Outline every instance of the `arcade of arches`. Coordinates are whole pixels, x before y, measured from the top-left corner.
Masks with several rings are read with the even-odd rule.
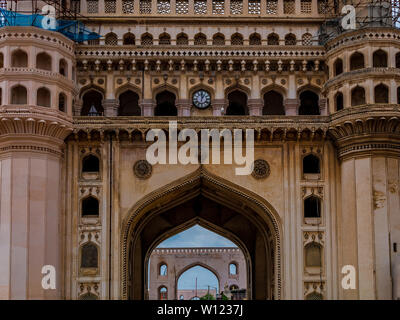
[[[106,111],[109,115],[120,116],[144,116],[143,106],[145,105],[136,92],[128,88],[119,93],[116,105],[107,111],[104,110],[104,104],[110,104],[104,100],[104,96],[98,89],[88,89],[83,91],[82,98],[82,107],[80,111],[80,115],[85,116],[99,116],[104,115]],[[225,108],[221,109],[221,113],[230,116],[252,115],[249,108],[249,102],[248,93],[240,89],[236,89],[229,92],[226,97]],[[174,116],[181,115],[178,109],[179,107],[176,93],[166,89],[154,95],[154,109],[150,112],[155,116]],[[263,105],[259,111],[260,115],[284,115],[291,111],[286,111],[285,106],[284,95],[277,90],[271,89],[263,95]],[[303,90],[299,96],[300,106],[296,112],[300,115],[321,115],[319,96],[318,91],[308,90]]]

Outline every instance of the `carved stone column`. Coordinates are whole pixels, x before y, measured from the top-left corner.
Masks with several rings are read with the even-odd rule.
[[[102,103],[104,110],[104,116],[109,117],[111,117],[118,116],[119,102],[119,100],[117,99],[104,99],[102,102]]]
[[[249,115],[252,116],[258,116],[262,115],[262,111],[264,103],[265,102],[261,99],[248,99],[248,103]]]
[[[319,98],[319,103],[320,115],[328,115],[328,111],[327,100],[326,98],[321,98],[320,100]]]
[[[285,115],[293,116],[298,114],[298,108],[300,104],[300,103],[299,99],[285,99],[284,102],[285,111]]]
[[[83,101],[80,99],[79,99],[75,101],[73,108],[73,115],[76,116],[80,116],[81,114],[81,110],[83,105]]]
[[[212,102],[213,116],[220,116],[225,114],[228,104],[227,100],[223,99],[214,99]]]
[[[398,188],[400,177],[400,112],[393,110],[384,110],[377,108],[366,107],[358,109],[356,114],[353,108],[346,109],[347,113],[333,118],[330,126],[329,135],[333,138],[338,149],[338,154],[340,161],[341,189],[341,210],[337,213],[338,228],[339,266],[352,265],[356,270],[356,290],[345,290],[340,287],[339,299],[392,299],[395,293],[392,289],[393,282],[399,283],[400,274],[393,272],[399,267],[394,264],[399,262],[397,255],[393,248],[393,243],[400,243],[400,194]]]
[[[61,241],[63,232],[62,225],[62,205],[63,201],[61,173],[64,143],[64,139],[72,132],[72,118],[60,114],[55,110],[42,107],[33,107],[10,106],[0,108],[0,209],[1,214],[0,235],[0,299],[61,299],[63,287],[62,278],[62,245]],[[54,266],[56,273],[56,289],[44,289],[41,284],[43,276],[42,269],[46,265]]]
[[[182,99],[176,101],[176,106],[178,110],[178,116],[190,116],[191,103],[189,99]]]
[[[142,111],[142,115],[145,116],[154,116],[154,110],[156,106],[156,104],[153,100],[149,99],[142,99],[139,104]]]

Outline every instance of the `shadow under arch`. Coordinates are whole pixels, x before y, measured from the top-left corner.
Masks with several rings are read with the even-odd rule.
[[[147,284],[149,280],[148,268],[147,267],[149,263],[150,257],[153,250],[156,249],[159,244],[165,240],[194,226],[198,225],[204,228],[230,240],[238,246],[244,256],[246,264],[246,279],[247,283],[246,283],[248,295],[251,296],[252,270],[252,265],[251,256],[245,244],[236,235],[217,226],[209,222],[202,218],[196,217],[172,229],[168,233],[164,233],[153,242],[147,251],[145,258],[144,264],[145,268],[145,284]],[[184,271],[177,274],[175,286],[175,293],[177,298],[177,281],[179,277]],[[220,286],[220,281],[221,277],[217,271],[209,270],[216,274]],[[209,266],[205,267],[206,266],[200,265],[206,268],[213,269]],[[184,269],[188,270],[189,268]]]
[[[145,294],[144,269],[145,252],[152,246],[148,243],[146,248],[142,248],[143,236],[152,236],[151,242],[154,246],[154,239],[159,237],[152,228],[159,227],[166,227],[160,234],[164,234],[172,228],[168,226],[169,221],[164,221],[164,226],[153,224],[146,230],[147,234],[143,233],[144,228],[156,218],[162,218],[162,214],[185,204],[189,205],[200,196],[217,206],[221,206],[225,211],[219,216],[209,214],[207,221],[226,217],[227,221],[222,229],[238,234],[237,237],[246,242],[246,246],[250,253],[253,268],[252,287],[253,299],[281,299],[282,292],[282,262],[281,245],[282,238],[281,221],[277,212],[267,201],[255,193],[232,183],[209,172],[202,165],[196,171],[155,191],[144,197],[135,204],[123,222],[121,230],[121,299],[143,299]],[[243,239],[242,234],[248,232],[254,237],[250,239]],[[233,219],[228,215],[229,209],[235,215]],[[245,228],[241,228],[243,220],[248,223]],[[176,224],[181,225],[188,220]]]

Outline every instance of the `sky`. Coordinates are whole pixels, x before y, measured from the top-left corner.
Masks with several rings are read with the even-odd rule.
[[[185,247],[237,247],[233,242],[221,236],[198,225],[196,225],[190,228],[167,239],[159,244],[158,248]],[[197,289],[206,289],[210,285],[210,290],[215,296],[215,286],[220,291],[218,287],[218,281],[215,275],[210,271],[200,266],[196,266],[184,272],[178,280],[178,289],[195,289],[196,277],[197,279]]]
[[[200,266],[195,266],[182,274],[178,281],[178,289],[195,289],[196,285],[196,277],[197,279],[197,289],[208,289],[208,286],[210,286],[210,291],[215,297],[215,288],[217,288],[219,293],[218,282],[217,277],[210,271]]]
[[[158,248],[185,247],[236,247],[236,245],[229,240],[221,236],[198,225],[192,227],[165,240],[158,245]]]

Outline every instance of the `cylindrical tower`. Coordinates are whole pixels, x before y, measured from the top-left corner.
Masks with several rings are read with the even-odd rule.
[[[400,32],[396,28],[370,27],[343,33],[327,43],[326,63],[329,67],[329,78],[324,87],[325,93],[329,100],[329,109],[331,114],[330,133],[337,145],[341,171],[341,213],[338,214],[339,266],[350,265],[355,266],[357,279],[355,289],[346,289],[339,283],[340,299],[387,299],[396,298],[394,292],[394,283],[399,282],[400,278],[392,277],[396,268],[397,255],[396,244],[400,242],[399,190],[400,172],[400,111],[399,107],[400,79]]]
[[[74,43],[61,34],[33,27],[2,27],[0,31],[0,90],[1,96],[0,119],[0,220],[0,299],[56,299],[62,297],[61,230],[62,172],[64,140],[72,131],[72,110],[73,98],[76,93],[75,80],[75,72]],[[44,290],[42,286],[42,269],[43,265],[53,265],[56,271],[56,289]]]

